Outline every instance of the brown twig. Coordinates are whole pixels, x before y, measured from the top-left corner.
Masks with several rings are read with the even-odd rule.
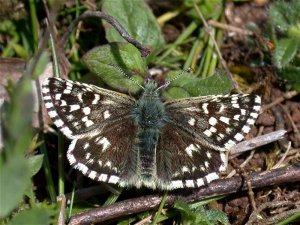
[[[297,137],[298,136],[300,135],[300,134],[298,129],[292,118],[290,114],[286,108],[286,107],[280,104],[280,106],[283,110],[290,122],[292,126],[293,130],[293,131]],[[300,138],[299,139],[300,141]]]
[[[149,55],[150,54],[150,50],[149,49],[144,47],[143,45],[133,38],[115,18],[103,12],[97,11],[87,11],[81,15],[72,22],[69,26],[67,30],[67,31],[62,38],[60,43],[63,48],[65,48],[67,40],[69,36],[73,30],[81,20],[92,17],[100,18],[105,20],[115,28],[125,40],[134,45],[140,51],[142,56],[145,57]]]
[[[130,199],[115,203],[115,204],[86,211],[72,216],[69,222],[70,225],[79,224],[89,224],[98,223],[118,218],[119,217],[154,209],[158,207],[162,198],[162,194],[155,194],[132,199]],[[166,206],[172,205],[178,198],[188,202],[205,199],[210,197],[232,193],[243,190],[247,190],[247,185],[243,182],[241,177],[232,177],[234,178],[216,180],[208,185],[198,189],[179,190],[171,191],[166,200]],[[292,182],[300,182],[300,168],[296,166],[289,166],[291,167],[277,169],[260,173],[254,173],[249,175],[249,179],[251,182],[253,188],[258,188]]]
[[[60,211],[59,213],[58,222],[57,224],[59,225],[63,225],[65,224],[64,220],[65,222],[65,215],[66,203],[66,199],[64,195],[61,195],[57,197],[57,201],[59,202],[60,200],[61,204]]]
[[[196,3],[194,1],[194,7],[196,10],[203,23],[207,33],[209,34],[212,41],[214,45],[215,49],[222,64],[224,69],[225,69],[227,75],[231,81],[232,84],[236,90],[240,93],[242,93],[241,92],[237,84],[233,78],[233,77],[226,63],[226,62],[222,56],[222,55],[213,34],[212,34],[211,30],[202,13],[200,9]]]
[[[279,97],[273,101],[273,102],[269,104],[264,106],[261,111],[262,112],[263,112],[276,105],[288,99],[290,99],[299,94],[295,91],[289,91],[291,92],[284,93],[283,96]]]
[[[263,210],[278,207],[284,207],[282,206],[291,207],[295,207],[297,208],[297,203],[295,204],[294,202],[286,201],[277,201],[275,202],[269,202],[265,203],[258,207],[258,209],[253,212],[252,213],[249,218],[248,223],[247,221],[246,225],[257,224],[275,224],[282,220],[283,219],[296,213],[299,212],[299,209],[295,209],[289,210],[279,214],[271,217],[265,218],[262,217],[263,214],[261,213]]]
[[[285,159],[288,154],[291,147],[291,142],[289,142],[288,146],[285,152],[281,158],[272,168],[273,169],[279,168],[283,163]]]
[[[253,35],[253,32],[249,30],[244,29],[230,25],[218,22],[218,21],[213,20],[209,20],[208,23],[210,25],[214,27],[215,27],[229,31],[230,31],[242,34],[243,35]]]
[[[252,139],[241,142],[234,146],[230,151],[231,155],[239,154],[239,153],[243,152],[259,147],[270,143],[278,140],[282,139],[287,131],[283,130],[279,130],[267,134],[252,138]]]

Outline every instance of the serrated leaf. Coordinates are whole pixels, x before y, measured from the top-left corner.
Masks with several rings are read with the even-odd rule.
[[[83,57],[83,61],[87,66],[89,70],[99,76],[106,84],[115,89],[120,90],[125,90],[132,93],[137,93],[140,89],[138,85],[128,79],[124,74],[124,73],[130,76],[140,84],[142,84],[147,70],[146,65],[144,60],[141,56],[139,51],[132,45],[128,43],[111,43],[106,45],[95,48],[86,53]]]
[[[113,1],[109,0],[103,0],[102,3],[102,11],[107,13],[117,19],[118,21],[132,37],[138,41],[143,45],[151,49],[158,49],[164,44],[164,40],[161,34],[159,26],[151,10],[146,3],[142,0],[136,0],[132,1],[124,0]],[[111,25],[104,21],[104,26],[106,34],[106,39],[110,42],[126,42],[121,36]]]
[[[223,74],[215,74],[207,78],[203,79],[194,76],[189,73],[183,73],[179,78],[173,81],[163,95],[167,98],[171,98],[171,99],[191,97],[211,95],[226,94],[232,90],[232,86],[231,82],[228,77]],[[177,76],[179,72],[173,72],[169,75],[168,80],[169,80]]]
[[[27,224],[36,225],[46,225],[50,224],[51,220],[50,218],[51,214],[45,209],[38,208],[34,208],[24,211],[23,211],[15,215],[9,223],[9,225],[29,225]]]
[[[295,56],[297,52],[299,44],[299,41],[295,39],[291,38],[286,38],[278,41],[277,44],[274,54],[275,65],[279,68],[282,68],[288,65]]]
[[[35,175],[40,169],[42,165],[43,161],[43,159],[44,155],[42,154],[38,155],[35,155],[28,158],[27,157],[30,173],[31,177]]]
[[[10,158],[7,162],[1,165],[0,172],[0,186],[1,184],[0,193],[1,198],[0,205],[0,218],[7,216],[22,200],[25,193],[26,189],[30,182],[30,172],[27,160],[21,156],[16,156]]]

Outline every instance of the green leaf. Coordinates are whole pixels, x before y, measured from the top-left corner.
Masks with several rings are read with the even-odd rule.
[[[205,79],[201,79],[188,73],[183,73],[179,78],[171,82],[167,90],[163,93],[164,97],[172,99],[181,98],[193,97],[211,95],[226,94],[232,90],[232,86],[231,82],[227,76],[223,74],[215,74]],[[170,80],[178,75],[178,72],[173,72],[168,77],[169,81]]]
[[[299,10],[300,12],[300,1],[298,0],[290,0],[287,5],[286,1],[279,0],[281,1],[276,1],[272,4],[270,5],[269,12],[269,16],[272,26],[281,32],[285,34],[289,30],[290,26],[298,26],[300,18]]]
[[[111,43],[93,49],[86,53],[83,57],[83,61],[87,66],[89,70],[97,75],[109,86],[115,89],[121,90],[125,90],[132,93],[136,93],[140,90],[139,86],[130,80],[123,73],[133,78],[137,83],[142,84],[147,70],[146,65],[144,60],[141,56],[139,51],[132,45],[128,43]]]
[[[281,73],[282,77],[286,79],[290,82],[293,89],[300,93],[300,75],[299,77],[300,71],[300,67],[292,66],[287,66],[289,67],[285,67],[284,69]]]
[[[38,155],[36,155],[32,156],[27,159],[28,161],[29,168],[31,177],[35,175],[40,169],[42,165],[43,161],[43,159],[44,155],[42,154]]]
[[[282,68],[288,65],[296,55],[299,44],[299,40],[298,40],[291,38],[286,38],[278,41],[277,44],[275,51],[274,56],[275,65],[279,68]]]
[[[222,0],[184,0],[184,5],[189,8],[191,8],[187,13],[187,15],[194,19],[194,20],[202,23],[202,21],[200,18],[198,13],[194,7],[194,3],[195,1],[197,5],[200,9],[205,19],[211,19],[218,20],[218,18],[222,15],[223,11],[223,9],[224,1]]]
[[[26,189],[30,182],[30,172],[27,160],[21,156],[16,156],[10,158],[7,162],[1,165],[0,172],[0,186],[1,184],[0,193],[1,198],[0,205],[0,218],[7,216],[22,200],[25,193]]]
[[[164,43],[164,41],[160,31],[160,28],[151,10],[146,3],[142,0],[133,0],[135,1],[121,0],[116,1],[108,0],[104,0],[102,6],[102,11],[107,13],[115,18],[125,29],[130,35],[142,44],[147,47],[153,50],[161,48]],[[104,21],[104,26],[106,34],[106,39],[110,42],[126,42],[117,31],[111,25]]]
[[[44,71],[46,67],[48,62],[49,62],[49,56],[47,51],[44,51],[39,58],[37,63],[36,66],[33,71],[32,78],[35,79]],[[31,63],[32,65],[32,60]]]
[[[29,225],[27,224],[34,225],[46,225],[50,224],[51,220],[50,218],[51,214],[45,209],[39,208],[34,208],[24,211],[21,212],[15,215],[10,222],[9,225]]]
[[[14,153],[24,154],[25,152],[31,144],[32,138],[32,130],[31,126],[32,122],[33,104],[33,96],[32,91],[31,80],[28,76],[24,76],[22,80],[19,82],[12,88],[10,97],[11,101],[6,109],[4,116],[5,118],[3,123],[5,131],[4,145],[7,150],[8,157]]]

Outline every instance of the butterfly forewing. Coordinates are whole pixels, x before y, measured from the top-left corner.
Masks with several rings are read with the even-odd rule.
[[[192,137],[204,147],[208,146],[216,150],[223,151],[229,150],[234,145],[238,142],[241,141],[248,132],[258,116],[260,109],[261,101],[260,96],[244,94],[235,94],[237,95],[214,96],[207,96],[176,100],[165,103],[166,110],[170,118],[170,122],[176,127]]]
[[[98,133],[106,126],[110,126],[110,123],[118,120],[122,120],[124,116],[128,115],[135,100],[126,95],[104,89],[99,88],[95,86],[58,78],[50,78],[44,83],[42,91],[45,103],[49,115],[55,124],[67,137],[72,139],[76,137],[88,137]]]

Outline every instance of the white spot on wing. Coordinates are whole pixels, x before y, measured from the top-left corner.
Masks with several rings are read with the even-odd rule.
[[[238,141],[241,141],[244,137],[242,134],[238,133],[233,137]]]
[[[63,94],[56,94],[55,97],[56,100],[60,100],[60,99],[62,95]]]
[[[221,104],[220,108],[218,112],[220,113],[223,112],[223,111],[225,108],[224,104]]]
[[[85,158],[86,158],[87,161],[90,157],[91,155],[91,153],[87,153]]]
[[[71,144],[69,146],[68,150],[68,154],[70,154],[74,149],[77,142],[77,139],[73,139],[75,140],[72,140]]]
[[[195,119],[191,117],[188,122],[191,126],[194,126],[195,124]]]
[[[90,146],[88,142],[86,143],[85,143],[83,148],[86,149]],[[88,152],[88,154],[89,154],[89,153]]]
[[[254,118],[257,118],[258,116],[258,114],[256,113],[250,113],[250,116]]]
[[[71,136],[73,132],[67,127],[64,127],[59,130],[66,136],[69,137]]]
[[[212,157],[210,152],[207,152],[206,154],[208,158],[211,158]]]
[[[92,110],[88,107],[84,107],[83,109],[83,113],[86,115],[89,115],[91,111]]]
[[[114,175],[111,175],[108,181],[108,183],[111,183],[116,184],[119,180],[120,178]]]
[[[260,111],[261,107],[258,105],[257,105],[253,107],[254,110],[259,111]]]
[[[51,100],[51,96],[48,95],[43,97],[45,101],[46,100]]]
[[[72,154],[68,154],[67,157],[68,159],[70,164],[73,165],[75,162],[76,164],[76,159],[75,158]]]
[[[174,180],[176,181],[172,181],[172,188],[176,189],[177,188],[183,188],[183,182],[180,180]]]
[[[95,171],[91,171],[88,176],[89,178],[94,179],[96,178],[97,173]]]
[[[81,171],[84,175],[86,175],[88,171],[88,167],[85,165],[81,163],[77,163],[75,167],[76,168]]]
[[[212,126],[215,126],[217,123],[217,119],[213,117],[210,117],[208,122],[210,122],[208,123]]]
[[[193,153],[192,152],[197,150],[197,148],[193,145],[195,144],[190,144],[185,150],[187,154],[191,157],[192,157]]]
[[[219,177],[214,171],[213,173],[209,173],[209,174],[205,176],[207,180],[207,183],[209,183],[214,180],[218,179]]]
[[[250,131],[250,127],[245,125],[244,125],[242,129],[242,130],[244,133],[248,133]]]
[[[66,106],[67,105],[65,100],[61,100],[61,102],[60,106]]]
[[[233,119],[239,121],[240,115],[238,114],[236,115],[234,115]]]
[[[236,103],[231,105],[233,106],[231,107],[235,108],[239,108],[239,104]]]
[[[205,130],[204,133],[207,137],[211,137],[212,135],[211,131],[209,130]]]
[[[202,108],[205,114],[208,114],[209,112],[207,108],[208,104],[209,103],[203,103],[202,106]]]
[[[51,102],[47,102],[46,104],[45,102],[45,107],[48,108],[49,108],[53,107],[53,103]]]
[[[189,188],[195,187],[194,182],[193,180],[186,180],[185,183],[186,187],[191,187]]]
[[[65,94],[70,94],[71,93],[71,89],[66,89],[62,92]]]
[[[251,119],[248,119],[247,122],[248,124],[253,125],[254,125],[255,121],[256,120]]]
[[[106,181],[107,179],[107,174],[101,174],[98,179],[100,181]]]
[[[100,98],[101,97],[97,94],[94,95],[94,101],[93,99],[92,104],[97,104]]]
[[[57,116],[57,115],[56,111],[49,111],[48,113],[51,118],[53,118]]]
[[[59,120],[55,120],[54,123],[57,127],[59,127],[63,126],[64,123],[63,122],[61,119],[57,119]]]
[[[203,186],[205,184],[202,178],[200,178],[196,180],[197,184],[198,187]]]
[[[188,167],[184,166],[182,168],[182,172],[185,173],[185,172],[189,172],[189,171]]]
[[[214,127],[210,127],[209,131],[213,133],[217,132],[217,129]]]
[[[256,96],[255,101],[255,103],[261,104],[261,100],[260,96]]]
[[[104,119],[106,119],[110,117],[111,115],[109,112],[109,110],[105,110],[107,111],[104,111],[103,115]]]
[[[222,116],[220,117],[220,121],[221,121],[229,125],[229,121],[230,119],[226,117]]]
[[[103,145],[103,147],[102,151],[106,151],[107,148],[111,145],[107,138],[105,137],[101,138],[98,142],[98,143]]]
[[[86,127],[89,127],[93,125],[95,123],[93,121],[89,120],[85,122]]]
[[[207,161],[204,162],[206,168],[210,167],[209,166],[209,162]]]
[[[75,111],[79,109],[80,109],[80,105],[70,105],[70,112]]]
[[[44,87],[43,89],[42,87],[42,91],[45,95],[46,94],[50,92],[49,88]]]

